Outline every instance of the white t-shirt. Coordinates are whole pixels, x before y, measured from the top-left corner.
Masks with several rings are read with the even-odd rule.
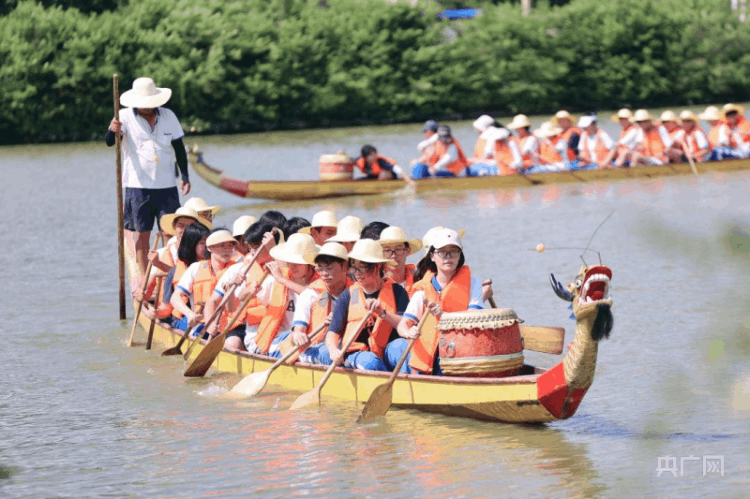
[[[175,153],[171,142],[183,137],[184,133],[176,116],[172,111],[166,108],[157,108],[157,116],[155,126],[152,132],[149,122],[138,114],[134,108],[125,108],[120,111],[120,120],[122,124],[123,187],[161,189],[175,187],[177,183],[175,175]]]
[[[288,298],[286,311],[278,330],[280,332],[290,331],[294,315],[298,303],[299,295],[290,289],[288,289]],[[261,283],[261,288],[255,296],[263,306],[268,306],[271,299],[272,288],[276,280],[270,275]],[[258,331],[258,325],[246,325],[246,335],[244,343],[248,351],[254,351],[253,347],[255,344],[254,339]],[[244,282],[235,290],[235,296],[238,296],[245,287],[246,283]]]
[[[422,152],[423,151],[428,147],[433,144],[437,141],[439,137],[437,133],[436,133],[431,136],[431,137],[420,142],[417,146],[418,151]]]
[[[415,322],[419,322],[424,313],[425,307],[424,303],[425,299],[425,292],[420,290],[415,292],[412,296],[403,316]],[[471,276],[470,297],[468,310],[479,310],[483,309],[482,290],[481,280]],[[439,285],[433,276],[432,283],[436,290],[440,291]]]

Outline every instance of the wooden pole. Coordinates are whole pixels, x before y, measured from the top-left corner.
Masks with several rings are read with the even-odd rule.
[[[119,298],[120,320],[126,320],[125,272],[124,251],[124,232],[123,209],[122,174],[121,141],[120,133],[115,133],[116,161],[117,211],[118,229],[118,257],[119,279]],[[114,116],[119,122],[119,112],[120,102],[119,95],[118,74],[113,74],[113,88]]]

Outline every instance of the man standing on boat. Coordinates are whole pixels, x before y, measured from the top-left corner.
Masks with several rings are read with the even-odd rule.
[[[115,134],[120,132],[122,139],[124,202],[124,227],[142,273],[146,270],[150,233],[156,221],[166,214],[174,213],[180,205],[175,174],[175,162],[181,174],[180,189],[185,196],[190,192],[186,151],[182,139],[184,133],[177,117],[171,110],[163,107],[172,95],[169,88],[156,88],[152,78],[135,79],[132,89],[122,94],[120,101],[125,108],[120,114],[121,121],[113,119],[105,137],[108,147],[115,144]]]

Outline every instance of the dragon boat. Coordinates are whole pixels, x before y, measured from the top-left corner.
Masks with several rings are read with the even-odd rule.
[[[393,385],[393,406],[449,415],[511,423],[539,424],[573,416],[594,379],[599,341],[609,336],[612,327],[611,300],[608,295],[612,271],[604,265],[582,267],[573,283],[564,287],[551,275],[552,288],[559,297],[571,302],[576,321],[575,336],[565,356],[557,365],[549,369],[522,364],[517,375],[506,377],[464,377],[400,374]],[[322,390],[321,399],[335,398],[360,403],[366,402],[375,388],[384,383],[391,373],[385,373],[337,368]],[[292,365],[281,365],[270,377],[269,384],[286,390],[305,391],[315,388],[325,372],[325,367],[297,363]],[[217,371],[245,376],[268,369],[277,359],[264,356],[224,349],[214,361],[213,368]],[[156,321],[153,340],[165,347],[174,347],[185,333]],[[199,340],[187,362],[194,360],[207,342]],[[137,271],[135,260],[126,250],[126,261],[129,272]],[[151,327],[151,319],[142,313],[138,321],[145,331]],[[561,336],[556,353],[562,353],[563,345]],[[484,311],[491,314],[502,309]]]
[[[290,181],[264,181],[242,180],[225,175],[223,171],[205,164],[202,154],[196,146],[189,150],[189,156],[195,172],[209,184],[240,197],[281,201],[293,201],[339,197],[389,194],[405,189],[405,183],[400,180],[326,180]],[[668,164],[659,166],[562,171],[521,175],[419,179],[415,181],[415,191],[419,193],[446,190],[491,190],[524,187],[536,185],[639,179],[692,174],[690,164]],[[698,174],[712,172],[727,172],[750,169],[750,158],[715,162],[696,163]]]

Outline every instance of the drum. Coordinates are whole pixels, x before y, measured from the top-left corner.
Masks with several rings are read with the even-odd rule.
[[[449,376],[486,377],[504,377],[517,375],[524,363],[523,344],[519,326],[522,321],[512,309],[490,309],[448,313],[443,313],[438,324],[440,365],[443,374]]]
[[[319,162],[320,179],[324,181],[343,180],[352,180],[355,164],[353,159],[342,151],[332,155],[321,155]]]

